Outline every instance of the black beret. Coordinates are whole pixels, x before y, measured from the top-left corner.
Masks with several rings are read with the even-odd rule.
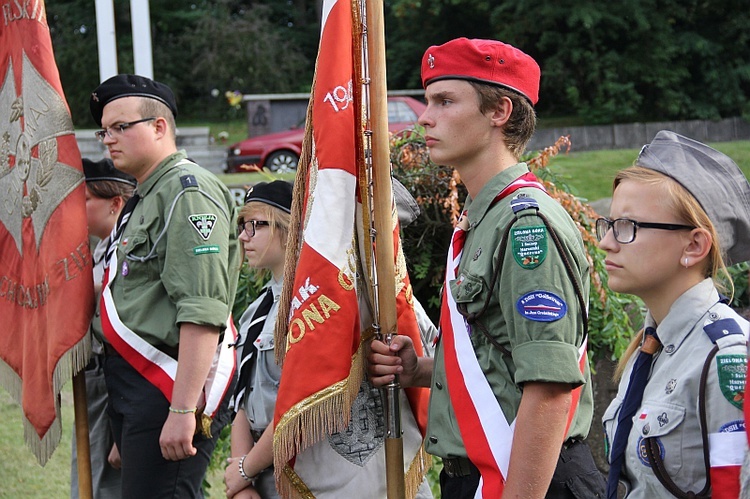
[[[98,86],[91,95],[90,102],[90,109],[93,119],[101,127],[103,108],[110,102],[123,97],[135,96],[151,98],[160,101],[170,109],[175,117],[177,116],[177,107],[173,92],[167,85],[139,75],[121,74],[109,78]]]
[[[99,181],[112,181],[124,183],[135,187],[137,183],[135,178],[128,174],[116,169],[111,159],[105,158],[97,162],[91,160],[86,158],[82,158],[83,166],[86,182]]]
[[[291,213],[292,195],[292,184],[285,181],[277,180],[269,183],[265,182],[261,182],[249,188],[245,196],[244,203],[255,202],[261,202],[279,208],[287,213]]]

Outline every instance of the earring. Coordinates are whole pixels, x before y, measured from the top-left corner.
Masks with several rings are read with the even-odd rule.
[[[114,214],[115,212],[116,211],[112,210],[111,209],[110,214]]]
[[[688,261],[688,257],[685,257],[684,260],[684,266],[686,269],[689,268]]]

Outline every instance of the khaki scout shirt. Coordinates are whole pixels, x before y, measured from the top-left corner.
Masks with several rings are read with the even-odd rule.
[[[657,327],[649,313],[646,319],[646,326],[655,327],[662,347],[654,359],[652,370],[645,388],[642,403],[636,413],[625,451],[625,457],[620,479],[626,484],[628,499],[672,497],[661,484],[652,470],[646,456],[644,438],[655,437],[668,475],[676,485],[684,491],[699,492],[705,486],[706,478],[698,404],[699,382],[704,364],[715,345],[703,329],[706,324],[728,318],[734,319],[745,333],[729,335],[718,342],[720,348],[717,354],[710,362],[706,386],[707,430],[710,444],[718,439],[725,439],[729,434],[744,431],[745,426],[742,401],[745,383],[748,323],[727,306],[719,302],[719,296],[711,279],[706,279],[680,296],[671,307],[667,316]],[[629,381],[637,353],[630,358],[622,377],[616,397],[605,412],[603,419],[607,442],[611,443],[617,429],[617,419]],[[725,449],[723,458],[731,461],[728,450],[744,452],[744,432],[738,446]]]
[[[509,203],[520,193],[535,199],[557,233],[583,291],[584,299],[588,303],[589,277],[583,242],[574,222],[559,204],[540,189],[523,188],[492,205],[492,200],[505,186],[529,170],[525,164],[520,163],[500,173],[487,183],[475,199],[467,199],[469,227],[458,272],[459,282],[450,282],[450,289],[458,304],[466,304],[469,313],[481,309],[488,292],[492,295],[488,309],[480,320],[495,340],[512,353],[511,357],[506,356],[474,326],[471,335],[471,341],[481,367],[508,421],[514,421],[520,403],[523,383],[530,381],[568,383],[575,387],[584,385],[578,408],[567,437],[585,437],[588,433],[593,412],[593,403],[588,366],[582,375],[578,366],[578,349],[583,339],[583,322],[578,300],[559,253],[540,218],[536,216],[523,217],[514,226],[514,232],[509,239],[499,281],[494,289],[487,289],[499,258],[502,234],[514,217]],[[428,417],[426,449],[429,453],[443,457],[463,457],[467,456],[451,403],[442,347],[439,342],[435,360]],[[547,299],[539,299],[540,294],[564,304],[565,312],[559,311],[550,316],[522,315],[523,304],[548,303]]]
[[[179,327],[181,322],[222,327],[226,322],[234,300],[240,264],[239,247],[236,234],[235,203],[227,188],[210,172],[192,163],[175,164],[187,157],[183,150],[166,158],[136,190],[141,197],[126,226],[117,249],[118,268],[109,270],[117,273],[112,284],[112,296],[119,315],[126,326],[154,346],[177,347],[179,340]],[[189,175],[195,177],[191,186],[183,187],[181,177]],[[96,334],[102,339],[101,324],[97,319],[94,325]]]

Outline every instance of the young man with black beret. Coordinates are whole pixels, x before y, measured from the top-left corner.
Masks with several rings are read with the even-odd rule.
[[[444,459],[440,480],[443,498],[483,498],[600,497],[604,492],[604,482],[583,439],[587,436],[594,408],[585,349],[589,269],[581,236],[569,215],[544,189],[520,158],[535,129],[540,70],[534,59],[516,48],[498,41],[460,38],[427,49],[422,61],[422,77],[428,107],[420,118],[432,162],[456,168],[469,195],[449,248],[438,344],[435,358],[416,358],[408,338],[398,335],[389,347],[374,340],[368,369],[375,384],[389,383],[398,374],[402,385],[431,386],[425,450]]]
[[[185,151],[177,151],[175,139],[177,106],[170,87],[138,75],[117,75],[102,83],[91,95],[90,108],[95,122],[103,128],[95,134],[105,144],[115,167],[137,179],[136,193],[123,211],[107,255],[108,263],[95,330],[106,346],[105,373],[109,395],[109,411],[122,462],[123,497],[201,497],[201,484],[217,438],[229,416],[227,394],[235,377],[232,351],[222,357],[218,348],[234,299],[240,260],[235,228],[235,205],[230,192],[216,177],[187,158]]]

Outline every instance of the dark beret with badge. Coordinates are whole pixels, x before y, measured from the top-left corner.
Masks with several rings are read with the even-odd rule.
[[[93,161],[86,158],[82,158],[84,173],[86,182],[105,181],[111,181],[118,182],[130,185],[134,187],[137,185],[136,179],[132,176],[115,168],[114,164],[111,159],[105,158],[99,161]]]
[[[643,147],[634,165],[654,170],[673,178],[693,195],[707,214],[719,234],[721,247],[726,256],[725,262],[729,265],[750,260],[750,185],[742,172],[733,160],[724,154],[702,143],[670,131],[663,130],[658,132],[651,143]]]
[[[177,107],[175,97],[171,89],[167,85],[139,75],[125,74],[119,74],[108,79],[98,86],[91,95],[90,102],[90,110],[93,118],[97,125],[101,126],[103,110],[106,104],[120,98],[134,96],[154,99],[163,103],[170,109],[175,118],[177,114]]]
[[[534,106],[538,101],[541,71],[535,60],[517,48],[499,41],[478,39],[457,38],[442,45],[429,47],[422,58],[422,81],[424,89],[432,82],[448,79],[460,79],[505,87],[522,95]]]
[[[251,202],[260,202],[277,208],[287,213],[291,213],[292,195],[293,184],[285,181],[277,180],[272,182],[261,182],[249,188],[245,195],[244,204]]]

